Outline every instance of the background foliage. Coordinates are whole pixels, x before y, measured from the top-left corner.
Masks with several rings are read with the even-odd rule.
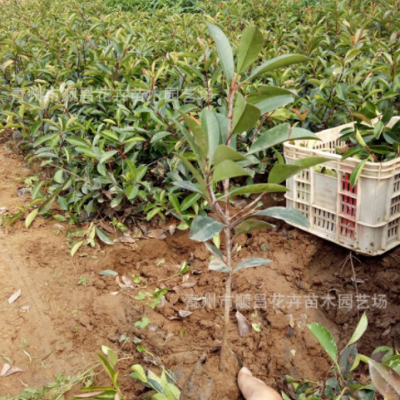
[[[226,116],[225,81],[210,36],[206,34],[206,21],[221,26],[236,49],[242,31],[248,25],[257,25],[266,39],[257,64],[282,54],[295,53],[311,57],[309,62],[263,74],[241,87],[249,103],[254,94],[265,96],[257,105],[264,114],[259,124],[236,138],[238,151],[244,151],[261,135],[278,123],[287,122],[315,131],[351,121],[351,114],[364,108],[368,100],[379,113],[390,107],[398,114],[399,74],[399,13],[396,1],[295,1],[291,0],[214,2],[204,1],[197,13],[182,13],[183,9],[158,8],[161,2],[148,13],[143,5],[157,4],[145,1],[132,12],[123,12],[100,1],[59,1],[40,0],[31,2],[13,2],[0,6],[3,17],[0,28],[0,132],[14,131],[13,140],[25,153],[28,160],[38,159],[48,166],[52,177],[38,183],[33,189],[31,211],[40,204],[39,214],[46,215],[56,202],[72,221],[104,215],[128,223],[143,211],[149,220],[157,215],[163,218],[170,213],[184,220],[184,225],[206,208],[198,193],[189,194],[171,182],[191,180],[192,174],[175,153],[190,160],[192,156],[182,133],[182,119],[177,110],[194,115],[205,107]],[[255,174],[264,174],[280,157],[276,150],[256,154],[249,180],[250,184]],[[264,84],[282,88],[280,99],[272,101]]]

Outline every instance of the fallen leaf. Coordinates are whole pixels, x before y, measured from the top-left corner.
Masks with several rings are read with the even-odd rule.
[[[21,289],[20,289],[12,295],[8,300],[8,303],[11,304],[18,299],[21,294]]]
[[[179,310],[179,312],[178,313],[181,318],[185,318],[192,314],[192,312],[184,310]]]
[[[0,207],[0,215],[1,215],[8,211],[8,208],[6,207]]]
[[[168,230],[171,235],[173,235],[175,232],[176,228],[176,224],[170,224],[172,225],[168,226]]]
[[[250,331],[251,333],[251,328],[249,324],[243,314],[241,314],[238,310],[235,314],[238,322],[238,325],[239,333],[241,337],[245,337]]]
[[[99,275],[104,276],[116,276],[119,274],[115,271],[111,270],[104,270],[100,272]]]
[[[119,237],[116,241],[120,243],[135,243],[139,240],[137,239],[135,239],[129,236],[125,236],[123,235]]]
[[[295,322],[294,318],[292,314],[287,315],[286,316],[289,320],[289,326],[292,328],[296,327],[295,326]]]
[[[99,391],[87,392],[83,394],[76,395],[73,397],[78,398],[92,398],[97,396],[103,393],[104,393],[104,389],[103,391]]]
[[[123,283],[128,286],[131,286],[133,289],[133,283],[132,279],[128,278],[129,277],[122,276],[121,278]]]
[[[114,229],[107,225],[102,223],[99,224],[99,225],[102,229],[111,234],[115,233],[114,232]]]
[[[150,231],[147,233],[147,237],[155,239],[163,240],[167,237],[162,229],[157,229],[159,230],[154,230]]]
[[[142,232],[138,227],[134,227],[133,231],[132,232],[132,237],[138,239],[142,238],[143,237],[143,233]]]
[[[260,323],[252,323],[252,327],[256,332],[260,332],[262,331],[262,327]]]
[[[180,289],[189,288],[190,288],[194,287],[197,283],[198,282],[187,282],[183,283],[179,285],[174,287],[172,290],[176,291]]]
[[[31,191],[28,189],[24,187],[20,187],[22,188],[18,188],[17,193],[18,196],[21,197],[25,195],[30,193]]]
[[[124,283],[122,283],[118,275],[116,278],[116,282],[122,290],[123,289],[134,289],[133,285],[128,285]]]
[[[17,367],[9,365],[10,364],[4,364],[4,365],[0,373],[0,377],[5,377],[14,374],[14,373],[23,372],[23,370]]]

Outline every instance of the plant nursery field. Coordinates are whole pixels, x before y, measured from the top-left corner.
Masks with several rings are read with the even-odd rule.
[[[361,185],[373,167],[391,192],[390,204],[375,195],[386,218],[377,224],[375,242],[400,239],[399,168],[386,173],[385,167],[400,155],[400,123],[395,122],[400,110],[400,5],[397,1],[279,0],[214,1],[72,0],[2,0],[0,4],[0,273],[3,290],[0,299],[0,400],[57,400],[73,398],[183,400],[242,400],[236,377],[242,365],[281,394],[284,400],[400,399],[400,248],[395,248],[372,258],[313,235],[310,229],[322,215],[322,228],[346,232],[348,247],[356,249],[362,233],[354,229],[371,194]],[[340,157],[347,169],[343,174],[322,153],[286,164],[282,144],[302,140],[311,151],[320,131],[352,122],[335,142],[319,147]],[[347,204],[335,217],[326,209],[315,215],[314,195],[309,191],[309,176],[324,177]],[[296,209],[286,208],[285,192],[294,178]]]

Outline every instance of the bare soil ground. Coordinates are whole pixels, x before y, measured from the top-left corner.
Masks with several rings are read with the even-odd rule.
[[[165,230],[166,239],[144,239],[132,244],[119,244],[83,249],[72,259],[65,232],[72,227],[67,223],[57,236],[59,222],[49,219],[37,218],[30,229],[26,229],[23,219],[11,227],[7,224],[0,228],[0,274],[2,282],[0,296],[0,369],[7,356],[25,372],[0,379],[0,395],[17,394],[25,387],[39,387],[54,379],[54,374],[72,375],[95,360],[103,344],[120,351],[122,385],[127,397],[139,396],[144,390],[143,386],[126,376],[131,365],[139,363],[157,372],[156,363],[175,371],[181,385],[204,350],[220,345],[223,321],[220,304],[224,289],[224,275],[207,271],[208,254],[203,245],[190,241],[185,232],[178,231],[172,235]],[[348,254],[347,250],[285,225],[272,233],[259,232],[239,238],[242,248],[236,258],[269,257],[275,262],[267,267],[250,269],[239,273],[234,277],[230,335],[231,348],[245,365],[259,378],[278,388],[284,388],[285,374],[317,380],[325,376],[330,365],[322,350],[306,328],[306,323],[319,322],[326,326],[342,345],[348,340],[357,322],[357,307],[341,310],[337,305],[340,294],[357,295],[349,265],[342,269],[341,265]],[[372,325],[361,342],[361,351],[367,353],[380,345],[400,346],[400,272],[399,268],[400,248],[383,256],[372,258],[361,257],[354,262],[358,294],[369,296],[367,314]],[[15,178],[34,175],[21,157],[0,147],[0,207],[7,207],[11,213],[16,213],[19,206],[29,201],[29,195],[17,196],[17,189],[24,184]],[[122,290],[113,277],[100,277],[99,272],[107,269],[117,271],[120,276],[141,275],[142,281],[130,290]],[[214,399],[233,399],[238,396],[234,389],[227,393],[224,387],[235,386],[234,375],[222,382],[215,374]],[[245,338],[239,335],[235,313],[237,309],[252,323],[259,324],[261,331],[252,330]],[[135,300],[139,292],[151,293],[157,288],[168,288],[163,302],[153,310],[149,305],[151,298]],[[154,356],[138,351],[136,344],[119,342],[121,335],[140,338],[140,344]],[[373,305],[374,294],[386,294],[388,303],[384,310]],[[190,274],[169,279],[179,271],[179,265],[186,260],[190,266]],[[307,296],[320,296],[318,308],[306,304]],[[18,300],[9,305],[6,300],[20,288],[22,293]],[[151,321],[145,329],[135,325],[144,315]],[[193,313],[184,319],[176,319],[180,310],[187,310]],[[329,293],[336,305],[321,304]],[[87,285],[77,285],[83,276]],[[254,311],[254,299],[261,308]],[[266,310],[263,303],[264,295],[268,301]],[[28,313],[23,306],[31,306]],[[250,309],[245,307],[250,298]],[[279,308],[278,297],[283,300]]]

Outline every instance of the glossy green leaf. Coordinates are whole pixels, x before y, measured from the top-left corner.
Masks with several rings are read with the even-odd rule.
[[[207,158],[212,162],[214,155],[215,151],[220,143],[221,138],[220,137],[220,128],[218,120],[216,116],[212,111],[206,109],[202,111],[200,122],[201,120],[201,125],[205,133],[207,138],[208,147],[208,151]]]
[[[286,67],[298,63],[306,62],[310,60],[309,58],[301,55],[291,54],[286,54],[279,56],[268,61],[256,68],[254,70],[248,79],[253,79],[261,75],[272,71],[276,69]]]
[[[189,116],[183,113],[180,113],[183,118],[185,122],[189,127],[192,133],[199,152],[203,159],[207,158],[208,150],[207,136],[199,122],[195,120]]]
[[[335,363],[337,366],[337,359],[338,355],[337,346],[335,341],[331,334],[325,327],[318,323],[312,323],[307,326],[323,348],[328,355]]]
[[[78,242],[71,248],[71,252],[70,253],[72,257],[74,256],[79,249],[84,243],[84,241],[80,241]]]
[[[250,173],[233,161],[229,160],[225,160],[220,163],[215,167],[213,177],[213,182],[218,182],[222,180],[242,176],[250,176]]]
[[[240,74],[246,70],[258,57],[264,43],[264,39],[263,36],[257,27],[249,26],[245,28],[242,34],[241,40],[238,49],[237,69],[237,73]]]
[[[179,160],[183,162],[185,166],[189,169],[193,176],[197,181],[201,187],[203,191],[204,195],[205,194],[207,193],[206,184],[203,178],[202,178],[200,174],[194,166],[183,156],[179,154],[176,154],[176,156]]]
[[[256,96],[248,98],[247,101],[248,103],[253,105],[259,109],[262,115],[275,110],[293,102],[294,101],[294,97],[290,95],[280,95],[272,97],[267,95],[267,97],[261,96]]]
[[[232,81],[234,72],[234,63],[232,49],[228,39],[221,29],[214,25],[208,22],[206,22],[209,32],[213,39],[216,45],[219,58],[223,68],[227,82],[229,83]]]
[[[223,144],[217,147],[214,156],[214,165],[217,165],[226,160],[237,161],[245,161],[246,157],[240,154],[235,150],[231,147],[230,147]]]
[[[350,176],[350,183],[353,188],[355,187],[360,176],[364,167],[369,160],[369,158],[367,158],[358,163],[351,173]]]
[[[275,146],[290,140],[311,139],[316,140],[320,140],[315,134],[304,129],[300,128],[290,128],[290,126],[287,122],[276,126],[265,132],[253,143],[249,150],[249,154],[251,154],[268,149]]]
[[[96,233],[99,239],[104,243],[109,245],[113,245],[114,243],[113,239],[102,230],[100,228],[96,227]]]
[[[233,134],[245,132],[254,126],[261,116],[259,108],[247,103],[242,94],[238,93],[235,103],[233,114]]]
[[[34,209],[27,217],[25,221],[25,225],[28,229],[38,214],[39,213],[39,209]]]
[[[238,263],[235,268],[235,272],[242,269],[254,267],[263,266],[267,265],[273,262],[272,260],[265,258],[249,258]]]
[[[226,273],[230,273],[233,272],[221,259],[217,258],[216,258],[209,263],[209,270],[214,271]]]
[[[258,184],[243,186],[239,188],[234,189],[228,194],[231,196],[235,195],[250,194],[256,194],[270,192],[272,193],[277,192],[285,192],[289,190],[285,187],[281,185],[269,183],[267,184]]]
[[[221,260],[223,260],[223,255],[222,253],[217,247],[210,243],[206,242],[205,245],[210,252],[214,255],[216,256]]]
[[[235,230],[235,234],[237,235],[250,232],[257,230],[262,230],[271,229],[275,226],[268,223],[263,221],[251,220],[244,220]]]
[[[368,321],[366,313],[364,312],[358,324],[356,329],[347,345],[348,346],[349,346],[359,340],[365,332],[368,326]]]
[[[310,223],[308,219],[304,215],[304,214],[297,210],[292,209],[283,207],[270,207],[270,208],[255,213],[254,216],[259,216],[270,217],[279,219],[283,220],[288,223],[298,225],[306,228],[310,228]]]
[[[287,179],[297,174],[301,171],[324,162],[329,161],[329,159],[322,157],[308,157],[308,158],[297,160],[295,164],[276,164],[271,170],[268,179],[269,183],[273,183],[277,184],[283,182]]]
[[[187,190],[201,194],[203,194],[203,192],[196,186],[192,183],[188,181],[175,181],[177,182],[173,182],[173,185],[183,189],[186,190]]]
[[[189,235],[190,239],[201,242],[203,242],[213,238],[215,236],[224,228],[224,225],[213,218],[206,216],[197,216],[193,221],[191,226]]]

